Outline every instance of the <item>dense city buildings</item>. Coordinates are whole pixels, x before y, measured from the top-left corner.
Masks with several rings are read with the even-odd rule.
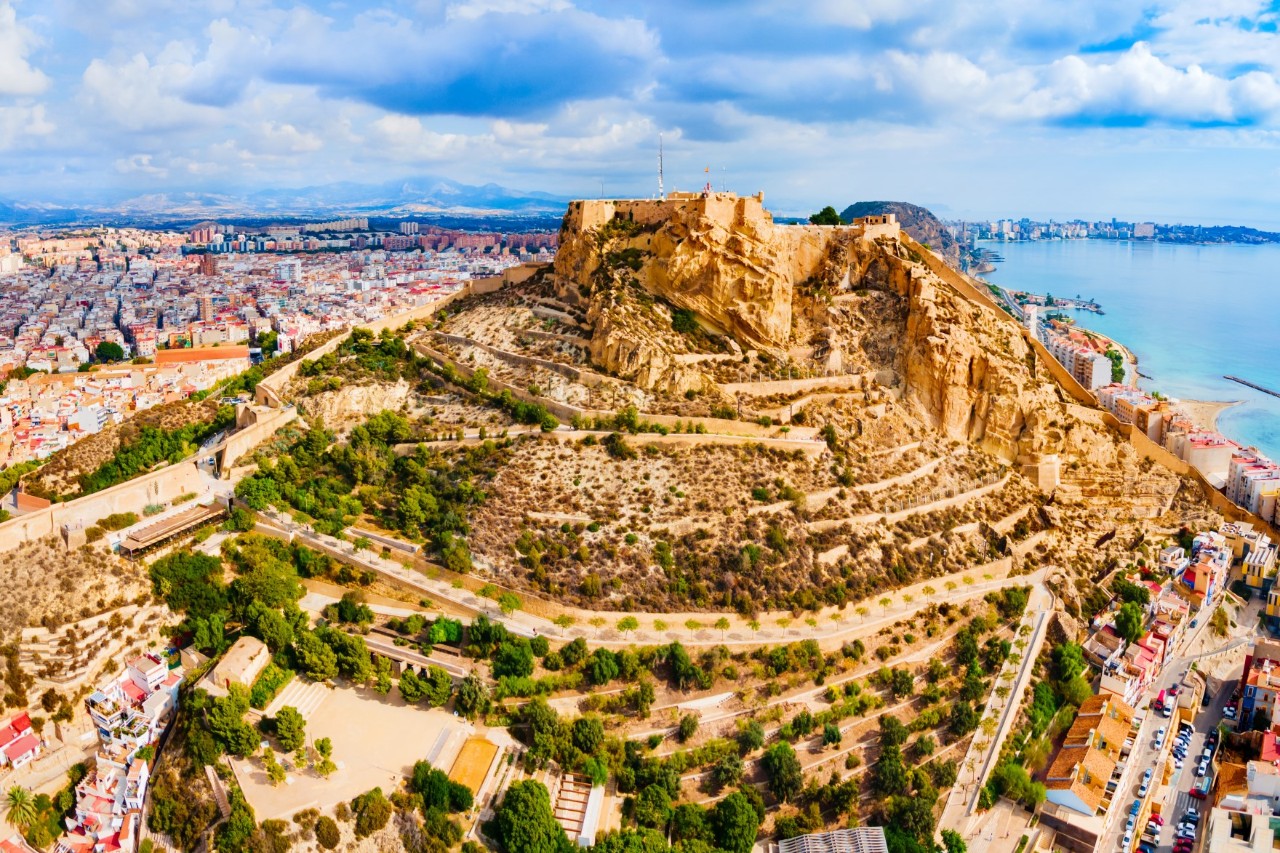
[[[555,233],[512,234],[460,232],[408,223],[396,233],[369,232],[367,219],[348,219],[302,226],[271,226],[255,231],[206,222],[184,233],[98,228],[70,235],[25,232],[0,242],[0,383],[0,467],[41,459],[138,411],[202,392],[275,352],[288,352],[312,334],[352,327],[435,299],[473,278],[491,276],[521,262],[549,260],[557,240]]]
[[[1038,221],[1024,217],[984,221],[955,221],[946,223],[948,232],[959,241],[972,244],[977,241],[1017,242],[1024,241],[1081,239],[1142,240],[1183,243],[1261,243],[1276,242],[1279,234],[1238,226],[1206,226],[1123,221],[1118,219],[1104,220]]]

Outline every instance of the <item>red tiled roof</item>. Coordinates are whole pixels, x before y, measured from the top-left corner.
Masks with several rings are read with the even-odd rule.
[[[122,689],[132,702],[140,702],[147,697],[147,692],[130,680],[124,679],[121,685]]]
[[[1263,734],[1259,759],[1265,762],[1271,763],[1280,758],[1280,745],[1277,744],[1277,739],[1276,734],[1272,731],[1268,731]]]
[[[4,754],[9,761],[13,762],[21,758],[34,751],[39,745],[39,739],[33,734],[27,734],[15,742],[4,748]]]

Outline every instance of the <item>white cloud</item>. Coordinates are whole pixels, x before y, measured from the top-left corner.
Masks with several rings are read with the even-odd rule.
[[[41,94],[47,90],[51,81],[45,73],[28,62],[28,55],[35,44],[35,36],[28,28],[18,22],[15,8],[8,2],[0,2],[0,95],[15,96],[28,96]]]
[[[122,175],[144,176],[151,178],[166,178],[169,173],[167,169],[153,164],[153,154],[134,154],[127,157],[117,159],[114,164],[115,170]]]
[[[138,53],[126,60],[114,63],[94,58],[83,73],[82,96],[86,103],[97,112],[101,121],[129,132],[169,131],[217,123],[220,117],[218,110],[192,104],[179,95],[183,86],[192,76],[190,60],[177,43],[171,43],[153,64],[144,53]]]
[[[525,15],[549,12],[561,12],[572,8],[572,4],[565,0],[468,0],[464,2],[449,5],[446,10],[446,20],[473,20],[489,14],[498,14],[502,15],[517,14]]]
[[[35,137],[47,137],[57,129],[47,118],[45,106],[39,104],[0,107],[0,151],[21,147],[21,143]]]
[[[485,135],[470,136],[456,133],[441,133],[429,129],[416,117],[394,114],[389,114],[373,122],[371,128],[383,151],[395,160],[412,163],[432,163],[465,155],[478,156],[485,154],[493,155],[493,137]]]

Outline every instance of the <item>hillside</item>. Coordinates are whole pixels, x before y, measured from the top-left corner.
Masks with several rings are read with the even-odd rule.
[[[885,201],[863,201],[850,205],[839,214],[844,221],[851,222],[856,218],[889,213],[895,214],[903,229],[917,242],[927,245],[944,258],[949,265],[958,270],[965,270],[972,259],[972,253],[951,235],[941,221],[927,208],[905,202]]]
[[[1058,387],[1016,325],[929,264],[921,246],[890,227],[777,226],[757,199],[717,194],[708,199],[573,202],[566,217],[557,262],[522,283],[452,304],[433,324],[402,330],[403,341],[355,343],[329,362],[304,369],[292,393],[354,443],[373,433],[347,431],[382,407],[403,413],[400,443],[427,436],[432,452],[371,476],[341,458],[283,478],[295,483],[340,473],[364,514],[345,521],[421,541],[439,560],[528,594],[599,609],[652,611],[810,609],[1013,557],[1019,569],[1049,566],[1068,607],[1092,588],[1092,576],[1153,522],[1173,526],[1187,511],[1204,512],[1198,496],[1165,470],[1151,465]],[[447,534],[438,521],[396,508],[395,495],[430,469],[478,479],[462,493],[436,489]],[[522,436],[478,458],[451,443],[460,431],[469,437]],[[299,491],[293,509],[315,514],[317,498]],[[468,501],[446,514],[443,501]]]

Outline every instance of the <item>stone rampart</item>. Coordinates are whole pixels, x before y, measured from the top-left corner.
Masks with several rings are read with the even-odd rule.
[[[141,516],[146,505],[169,503],[181,495],[204,491],[208,484],[193,458],[166,467],[102,491],[66,502],[53,504],[47,509],[20,516],[0,525],[0,551],[9,550],[27,542],[53,535],[60,535],[64,527],[76,530],[91,526],[99,520],[114,513],[133,512]]]

